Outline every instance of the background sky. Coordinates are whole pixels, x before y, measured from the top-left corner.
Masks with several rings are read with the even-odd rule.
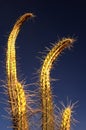
[[[75,111],[74,117],[80,122],[73,127],[74,130],[86,130],[86,78],[85,80],[86,74],[86,20],[86,5],[83,1],[73,0],[69,1],[69,0],[35,0],[13,0],[15,1],[10,0],[4,1],[6,0],[0,0],[0,80],[5,80],[5,58],[6,48],[8,36],[14,24],[18,18],[20,16],[25,13],[30,12],[34,13],[36,16],[34,19],[24,23],[24,24],[20,32],[16,42],[17,50],[18,66],[18,70],[20,75],[20,79],[24,79],[26,80],[26,84],[29,83],[34,82],[32,78],[33,76],[34,78],[34,73],[39,69],[41,64],[39,59],[36,57],[42,57],[42,54],[38,53],[40,52],[44,52],[46,46],[47,47],[51,47],[50,43],[54,43],[59,39],[63,38],[64,37],[73,37],[77,39],[77,40],[74,45],[74,47],[70,50],[65,50],[64,52],[55,63],[54,68],[51,73],[51,77],[59,80],[55,81],[52,85],[53,89],[53,94],[57,96],[55,99],[55,103],[59,106],[59,101],[63,101],[66,105],[67,101],[67,98],[73,102],[80,101],[77,103],[77,107],[73,110]],[[7,114],[4,109],[5,105],[1,103],[0,104],[0,127],[2,130],[6,130],[8,125],[10,125],[10,121],[4,118],[3,115],[6,116]],[[2,98],[7,98],[1,94],[0,95],[0,102],[2,102]],[[0,87],[0,92],[2,92],[4,88]],[[0,82],[1,86],[5,83]]]

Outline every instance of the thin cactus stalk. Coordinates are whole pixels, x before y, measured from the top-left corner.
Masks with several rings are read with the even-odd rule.
[[[7,87],[9,98],[10,105],[11,109],[12,120],[13,124],[13,129],[16,130],[29,130],[29,126],[27,114],[27,106],[25,93],[23,89],[23,85],[19,81],[17,75],[16,63],[16,59],[15,42],[21,27],[24,21],[28,19],[29,18],[33,17],[33,14],[31,13],[27,13],[25,14],[18,19],[18,20],[15,24],[9,36],[7,45],[6,60],[6,66],[7,82]]]
[[[62,118],[60,126],[60,130],[70,130],[71,124],[71,119],[72,111],[70,106],[69,106],[65,108],[62,113]]]
[[[50,72],[52,68],[53,64],[53,63],[58,57],[65,48],[70,48],[72,44],[74,41],[74,39],[70,38],[65,38],[63,39],[54,45],[52,49],[50,51],[45,58],[45,61],[44,59],[43,64],[41,68],[40,77],[40,82],[41,92],[41,96],[42,112],[42,130],[55,130],[55,121],[54,112],[54,108],[52,96],[50,81]]]

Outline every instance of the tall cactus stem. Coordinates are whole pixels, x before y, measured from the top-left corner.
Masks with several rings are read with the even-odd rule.
[[[29,126],[27,114],[26,99],[25,93],[23,89],[23,85],[19,82],[17,75],[16,60],[16,59],[15,42],[21,27],[24,21],[28,19],[29,18],[33,17],[33,14],[31,13],[27,13],[23,15],[22,15],[17,21],[14,26],[9,36],[7,45],[6,60],[6,66],[7,82],[7,87],[9,98],[10,105],[11,109],[12,120],[13,124],[13,129],[16,130],[29,130]]]
[[[54,106],[53,104],[52,95],[50,81],[50,73],[54,62],[65,48],[69,48],[71,47],[73,42],[74,42],[74,39],[72,38],[63,38],[62,40],[56,43],[50,51],[45,58],[43,62],[43,64],[41,68],[40,74],[40,78],[41,94],[42,110],[42,130],[55,130],[55,123],[54,110]]]

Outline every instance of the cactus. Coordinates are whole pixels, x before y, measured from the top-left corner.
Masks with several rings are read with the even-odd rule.
[[[43,62],[43,64],[41,68],[40,75],[40,83],[41,91],[40,89],[41,95],[40,93],[41,97],[42,111],[42,130],[54,130],[55,124],[54,110],[54,106],[52,96],[50,81],[50,72],[52,68],[53,64],[53,63],[58,57],[65,48],[70,48],[72,44],[74,41],[74,39],[70,38],[65,38],[55,44],[51,50],[50,51],[45,58]]]
[[[29,128],[29,126],[27,114],[27,108],[26,97],[25,93],[23,89],[23,85],[19,81],[17,76],[16,61],[15,43],[17,36],[20,30],[20,28],[24,21],[29,18],[33,17],[33,14],[31,13],[27,13],[25,14],[19,18],[17,22],[15,24],[10,34],[8,39],[8,43],[6,55],[6,67],[7,81],[8,93],[9,97],[9,101],[11,109],[12,120],[13,124],[13,129],[16,130],[28,130]]]
[[[77,119],[76,121],[73,116],[74,110],[74,109],[76,106],[77,102],[73,103],[72,104],[70,100],[70,104],[69,102],[66,107],[63,102],[62,104],[63,108],[64,109],[60,110],[60,115],[58,129],[61,130],[70,130],[71,129],[71,125],[77,123]]]
[[[27,107],[26,92],[25,94],[24,86],[19,80],[17,74],[16,59],[15,42],[21,27],[24,21],[30,18],[34,17],[35,16],[31,13],[26,13],[19,18],[15,24],[9,36],[7,45],[6,58],[6,68],[7,84],[7,88],[9,99],[10,109],[11,117],[12,115],[13,130],[30,130],[30,123],[28,120],[27,111],[28,113]],[[50,73],[53,66],[53,64],[58,57],[65,48],[69,48],[71,47],[74,40],[73,38],[63,38],[62,40],[53,45],[53,46],[49,52],[46,56],[41,67],[40,74],[40,90],[39,94],[41,95],[41,106],[40,110],[36,110],[38,111],[36,112],[41,111],[42,117],[41,115],[42,125],[42,130],[54,130],[56,129],[55,124],[56,126],[56,119],[54,111],[54,105],[52,93],[51,89],[50,78]],[[61,114],[61,118],[59,126],[59,130],[70,130],[71,122],[72,107],[70,105],[67,107],[65,107]]]
[[[62,113],[62,118],[60,126],[60,130],[70,130],[71,118],[72,111],[70,106],[69,106],[65,108]]]

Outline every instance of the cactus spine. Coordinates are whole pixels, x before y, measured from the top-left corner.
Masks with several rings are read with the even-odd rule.
[[[50,81],[50,72],[53,65],[53,63],[58,57],[64,49],[71,46],[74,41],[74,39],[70,38],[65,38],[63,39],[54,45],[52,49],[50,51],[45,58],[45,59],[41,68],[40,76],[40,80],[41,94],[42,111],[42,130],[55,130],[55,122],[54,111],[54,107],[52,97],[52,95]]]
[[[6,66],[7,82],[7,87],[9,98],[10,105],[11,109],[12,120],[13,124],[13,129],[16,130],[27,130],[29,129],[29,125],[27,119],[28,119],[27,116],[26,98],[25,93],[23,89],[23,85],[19,82],[17,75],[16,63],[16,59],[15,44],[16,39],[22,25],[24,21],[28,19],[29,18],[33,17],[33,14],[31,13],[27,13],[25,14],[19,18],[17,22],[15,24],[10,34],[8,39],[8,43],[6,55]]]

